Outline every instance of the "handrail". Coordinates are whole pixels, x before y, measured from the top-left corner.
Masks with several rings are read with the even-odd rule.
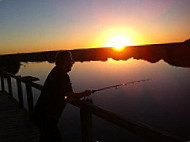
[[[127,119],[114,113],[113,112],[92,104],[92,103],[87,102],[83,101],[73,101],[75,102],[71,102],[71,104],[81,109],[85,109],[88,111],[89,111],[96,116],[97,116],[120,127],[133,132],[143,137],[152,142],[152,141],[157,142],[179,142],[184,141],[180,138],[169,134],[166,133],[168,132],[163,132],[142,123],[136,122],[131,120],[127,120]]]
[[[1,70],[0,69],[0,73],[14,78],[16,79],[18,76],[12,74],[8,72]]]
[[[40,84],[32,82],[28,83],[32,86],[30,87],[33,87],[39,90],[42,90],[43,86]]]
[[[80,110],[89,114],[92,114],[101,118],[106,121],[110,122],[120,127],[130,131],[144,138],[149,141],[160,142],[184,142],[186,141],[178,137],[174,136],[162,131],[160,131],[156,129],[141,123],[128,120],[110,111],[83,100],[75,100],[77,101],[69,102],[69,103],[79,108],[80,108]],[[28,102],[29,112],[33,109],[33,102],[32,87],[40,90],[44,87],[41,85],[32,81],[37,80],[36,78],[30,76],[31,80],[29,79],[22,79],[27,77],[16,76],[10,73],[4,71],[0,71],[0,74],[1,78],[4,76],[8,76],[16,79],[17,80],[18,94],[23,94],[21,86],[22,87],[18,82],[22,82],[26,84],[27,94],[27,98]],[[91,137],[86,138],[88,139],[83,138],[83,141],[86,142],[92,141]],[[84,127],[84,129],[89,129],[83,131],[91,131],[91,124],[86,124],[90,126],[87,128]],[[19,100],[19,102],[22,102],[20,105],[23,106],[23,101],[23,100]],[[2,78],[1,80],[1,84],[4,85],[3,79]],[[23,96],[18,97],[22,99],[23,99],[23,97]],[[90,118],[85,118],[86,121]],[[83,135],[84,137],[88,137],[84,134]],[[11,88],[10,84],[9,83],[9,88]],[[82,113],[81,112],[81,117],[83,117]],[[11,83],[11,81],[9,78],[9,82]],[[91,123],[91,119],[89,122]]]

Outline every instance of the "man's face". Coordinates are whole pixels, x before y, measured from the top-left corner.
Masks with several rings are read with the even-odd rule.
[[[71,55],[70,58],[67,62],[65,62],[64,68],[65,68],[67,72],[71,71],[71,69],[74,63],[74,61]]]

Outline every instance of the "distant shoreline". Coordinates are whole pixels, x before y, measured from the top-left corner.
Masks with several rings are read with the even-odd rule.
[[[121,52],[115,50],[111,47],[90,48],[86,49],[80,49],[68,50],[71,51],[74,59],[76,61],[82,62],[87,61],[107,61],[108,58],[111,58],[115,60],[127,60],[131,58],[145,60],[151,63],[154,63],[160,61],[158,60],[163,60],[169,64],[175,66],[182,67],[186,67],[190,68],[190,55],[189,57],[190,49],[190,39],[183,42],[179,42],[163,44],[154,44],[135,46],[129,46],[125,47]],[[59,52],[64,50],[56,50],[54,51],[46,51],[38,52],[24,53],[12,54],[0,55],[0,66],[19,66],[20,62],[34,62],[47,61],[51,63],[55,62],[55,57],[58,51]]]
[[[169,46],[177,44],[182,44],[186,42],[189,42],[190,39],[187,39],[189,40],[185,40],[184,42],[178,42],[166,43],[150,44],[141,45],[127,46],[125,47],[142,47],[157,46]],[[0,53],[0,57],[3,56],[12,56],[16,55],[31,54],[36,54],[41,53],[54,52],[65,51],[63,50],[50,50],[46,51],[37,51],[31,52],[17,53],[1,54]],[[100,49],[111,48],[115,48],[113,47],[94,47],[90,48],[86,48],[72,49],[70,50],[69,48],[68,51],[79,51],[83,50],[96,49]]]

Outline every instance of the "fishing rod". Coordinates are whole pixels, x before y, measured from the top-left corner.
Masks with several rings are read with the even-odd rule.
[[[130,84],[140,83],[141,82],[149,81],[152,79],[144,79],[142,80],[138,80],[124,83],[110,86],[98,89],[92,90],[92,94],[93,93],[100,91],[107,90],[108,89],[115,88],[123,86],[126,86]]]

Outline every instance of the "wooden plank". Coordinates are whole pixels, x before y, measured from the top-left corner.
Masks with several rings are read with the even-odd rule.
[[[37,128],[34,124],[30,119],[28,113],[25,109],[20,109],[18,108],[18,104],[16,100],[10,97],[9,96],[9,95],[1,91],[0,94],[0,142],[39,142],[39,133]]]

